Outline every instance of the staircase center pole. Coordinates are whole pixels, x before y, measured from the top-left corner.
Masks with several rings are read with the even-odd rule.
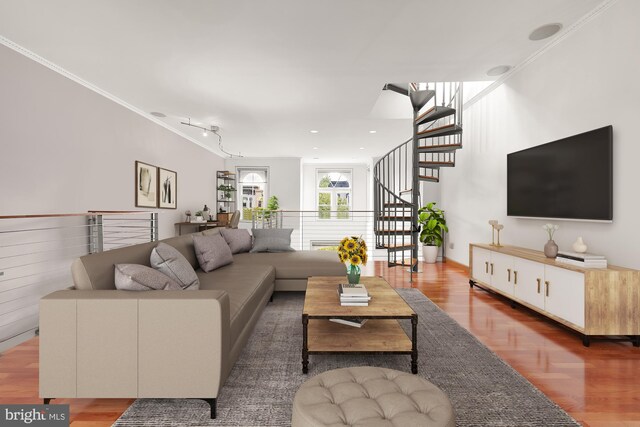
[[[418,111],[414,109],[413,118],[413,150],[412,162],[413,166],[412,183],[412,232],[411,236],[412,246],[411,264],[410,271],[411,269],[410,279],[412,282],[413,272],[418,272],[418,246],[419,242],[418,205],[420,196],[419,164],[419,155],[418,148],[419,144],[418,133],[418,126],[416,122]]]

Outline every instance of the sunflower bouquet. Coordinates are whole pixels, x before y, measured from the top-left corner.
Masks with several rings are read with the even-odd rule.
[[[349,283],[358,283],[361,269],[360,265],[366,265],[368,257],[367,252],[367,246],[362,237],[352,236],[347,236],[341,240],[340,244],[338,247],[338,255],[341,262],[347,264],[347,274],[349,279]]]

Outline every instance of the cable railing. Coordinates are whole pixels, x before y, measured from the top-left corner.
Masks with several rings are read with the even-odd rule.
[[[74,259],[84,255],[139,243],[158,240],[158,214],[150,212],[111,211],[91,211],[86,213],[0,216],[0,352],[33,335],[38,330],[38,306],[40,298],[54,291],[72,286],[70,267]]]
[[[242,228],[293,228],[291,239],[292,247],[297,250],[333,250],[344,236],[361,236],[369,246],[369,258],[386,257],[386,253],[375,249],[374,222],[373,210],[352,210],[345,207],[337,210],[285,210],[271,211],[266,219],[253,214],[253,221],[240,223]]]

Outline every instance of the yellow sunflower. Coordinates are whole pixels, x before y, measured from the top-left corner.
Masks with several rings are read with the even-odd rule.
[[[340,242],[340,246],[344,246],[349,239],[348,237],[344,237]]]
[[[367,264],[368,257],[366,253],[362,255],[362,264],[365,265]]]
[[[352,255],[350,259],[351,264],[356,265],[360,265],[362,262],[362,258],[358,255]]]
[[[349,255],[346,253],[341,253],[340,255],[340,259],[343,263],[349,260]]]
[[[345,243],[343,247],[347,250],[350,251],[354,250],[356,246],[356,242],[352,239],[348,239],[346,243]]]

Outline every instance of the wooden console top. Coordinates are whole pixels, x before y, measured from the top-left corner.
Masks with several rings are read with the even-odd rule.
[[[605,272],[621,271],[628,272],[637,271],[633,269],[611,265],[604,269],[585,268],[568,264],[557,262],[554,259],[546,257],[543,252],[530,249],[507,245],[499,246],[494,246],[487,244],[471,243],[470,246],[477,247],[505,254],[538,262],[557,267],[580,272],[594,271]]]

